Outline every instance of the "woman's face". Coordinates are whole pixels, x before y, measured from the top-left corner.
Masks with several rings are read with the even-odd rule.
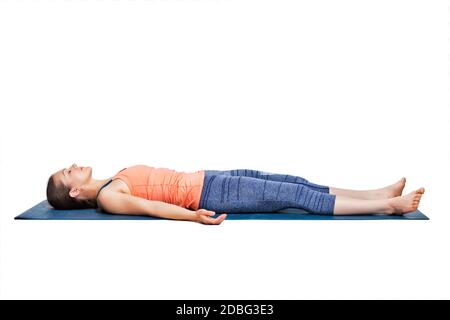
[[[67,168],[64,168],[55,173],[55,178],[69,188],[82,186],[90,181],[92,174],[92,167],[79,167],[75,164]]]

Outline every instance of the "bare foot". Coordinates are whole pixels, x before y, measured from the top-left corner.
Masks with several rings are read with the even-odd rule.
[[[391,199],[389,199],[388,206],[389,207],[388,214],[400,215],[411,212],[415,211],[418,209],[421,198],[425,191],[424,187],[414,191],[406,195],[400,196],[395,197]]]
[[[405,187],[406,182],[406,178],[402,177],[404,178],[401,179],[397,182],[391,185],[384,188],[379,189],[377,193],[378,193],[378,198],[381,199],[385,199],[394,198],[402,195],[403,190]]]

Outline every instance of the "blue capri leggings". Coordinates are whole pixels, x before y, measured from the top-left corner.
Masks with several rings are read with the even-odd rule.
[[[329,194],[329,187],[312,183],[303,178],[285,174],[279,174],[248,169],[237,169],[233,170],[205,170],[205,177],[202,191],[200,199],[199,208],[214,211],[218,213],[267,212],[274,212],[288,208],[299,208],[315,214],[332,215],[334,211],[335,201],[336,195]]]

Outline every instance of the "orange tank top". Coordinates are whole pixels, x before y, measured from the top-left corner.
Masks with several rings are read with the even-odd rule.
[[[122,179],[128,186],[132,195],[151,200],[164,202],[177,205],[189,209],[198,210],[204,179],[205,171],[201,170],[194,172],[180,172],[166,168],[157,168],[144,165],[135,165],[121,170],[110,179]]]

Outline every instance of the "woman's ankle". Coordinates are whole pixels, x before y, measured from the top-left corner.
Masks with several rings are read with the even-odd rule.
[[[387,214],[393,214],[395,211],[395,209],[393,205],[392,204],[392,199],[394,198],[391,198],[387,199],[379,200],[383,202],[382,208],[380,213]]]

